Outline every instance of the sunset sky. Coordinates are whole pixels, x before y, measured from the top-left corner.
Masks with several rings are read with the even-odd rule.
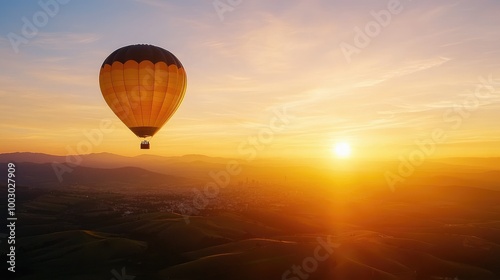
[[[395,0],[250,1],[204,0],[163,1],[155,0],[61,1],[56,12],[43,18],[44,10],[36,1],[4,1],[0,10],[0,109],[2,138],[0,152],[26,151],[65,155],[86,141],[86,132],[98,129],[102,120],[111,120],[114,131],[103,133],[103,141],[92,146],[90,152],[107,152],[131,156],[144,153],[162,155],[203,154],[213,156],[243,157],[242,148],[250,137],[268,137],[258,143],[260,157],[331,157],[331,146],[337,142],[350,142],[353,158],[396,158],[415,149],[415,142],[430,139],[436,129],[446,133],[446,139],[438,145],[434,156],[500,156],[500,0],[463,1]],[[140,150],[138,138],[112,113],[101,95],[98,79],[99,69],[105,58],[117,48],[138,43],[158,45],[174,53],[184,65],[188,78],[188,87],[184,101],[174,116],[151,141],[151,151]],[[269,125],[277,111],[286,110],[288,117],[281,130],[275,131],[269,141]],[[22,30],[27,21],[33,24],[45,20],[46,24],[38,24],[38,31],[26,38]],[[367,27],[372,37],[358,34]],[[376,14],[387,22],[375,23]]]

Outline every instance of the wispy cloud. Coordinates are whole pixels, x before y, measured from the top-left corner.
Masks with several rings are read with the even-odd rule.
[[[376,77],[362,81],[355,86],[362,87],[367,87],[376,85],[390,80],[396,78],[401,77],[430,69],[435,67],[439,67],[450,60],[450,58],[442,57],[437,58],[429,59],[413,61],[406,62],[401,66],[394,70],[390,70],[384,73],[371,73],[371,76],[376,76]]]
[[[62,50],[66,50],[76,45],[83,44],[89,44],[98,41],[101,37],[100,35],[93,33],[81,33],[59,32],[40,32],[35,38],[29,41],[28,45],[39,47],[47,49]]]
[[[176,6],[175,5],[166,1],[162,0],[133,0],[141,4],[148,5],[155,8],[160,8],[171,9]]]

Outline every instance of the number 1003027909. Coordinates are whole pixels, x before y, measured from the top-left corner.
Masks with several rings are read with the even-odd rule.
[[[8,163],[7,167],[8,167],[7,173],[8,193],[8,208],[9,214],[10,216],[14,216],[15,206],[15,187],[16,189],[15,181],[15,177],[16,167],[14,163]]]

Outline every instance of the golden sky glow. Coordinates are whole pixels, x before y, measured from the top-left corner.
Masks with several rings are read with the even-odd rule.
[[[59,5],[59,11],[30,38],[13,48],[11,32],[22,36],[23,17],[32,21],[34,13],[42,10],[36,1],[4,4],[0,12],[0,78],[1,152],[28,151],[64,155],[72,151],[107,152],[125,155],[142,154],[137,137],[125,127],[106,105],[99,90],[98,73],[103,60],[115,49],[129,44],[146,43],[160,46],[174,53],[184,65],[189,80],[185,100],[175,115],[152,140],[150,153],[161,155],[202,154],[217,156],[245,157],[253,148],[263,157],[331,157],[332,144],[339,138],[350,144],[357,157],[383,157],[396,158],[432,138],[436,130],[445,133],[432,156],[500,156],[500,33],[499,2],[495,0],[475,1],[400,1],[396,13],[389,11],[391,20],[378,24],[380,30],[371,29],[372,37],[357,33],[374,22],[394,1],[264,1],[244,1],[222,13],[215,8],[212,1],[73,1]],[[104,121],[107,125],[101,139],[96,133]],[[346,45],[352,46],[346,57]],[[358,44],[364,35],[364,44]]]

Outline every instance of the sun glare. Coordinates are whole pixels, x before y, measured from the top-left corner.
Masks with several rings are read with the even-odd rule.
[[[339,158],[346,158],[350,157],[351,153],[351,148],[349,144],[345,142],[339,142],[334,145],[333,151],[335,155]]]

